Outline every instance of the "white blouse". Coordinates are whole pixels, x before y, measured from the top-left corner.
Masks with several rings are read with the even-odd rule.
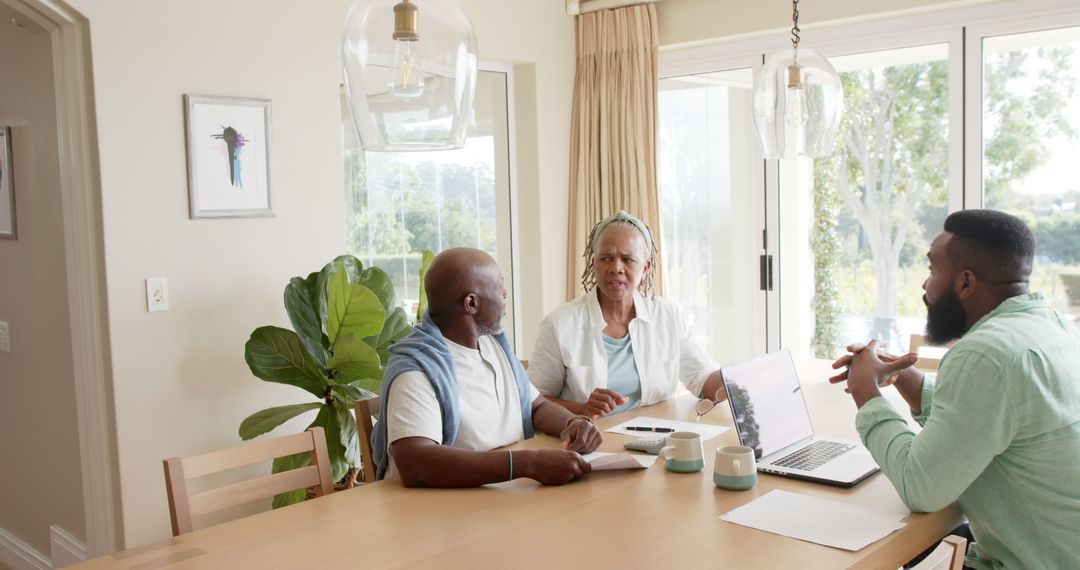
[[[530,361],[528,373],[530,380],[541,394],[571,401],[584,402],[595,388],[607,388],[607,358],[601,333],[606,326],[597,297],[598,292],[592,291],[556,309],[543,320]],[[719,367],[693,338],[692,330],[675,304],[662,298],[648,299],[635,291],[634,300],[636,316],[628,325],[635,362],[641,381],[641,406],[654,404],[676,395],[682,383],[694,396],[700,395],[708,376]]]

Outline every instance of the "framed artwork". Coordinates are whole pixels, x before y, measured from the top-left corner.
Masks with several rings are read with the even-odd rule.
[[[11,133],[11,127],[0,127],[0,239],[16,239],[17,235],[16,228],[14,186],[12,154]]]
[[[263,99],[184,95],[190,213],[190,218],[272,217],[270,182],[270,128],[271,100]]]

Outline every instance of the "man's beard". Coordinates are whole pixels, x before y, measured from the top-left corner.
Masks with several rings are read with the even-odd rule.
[[[923,299],[927,306],[927,320],[925,328],[925,334],[928,344],[940,346],[962,337],[968,330],[966,313],[959,299],[953,291],[949,290],[931,305],[924,294]]]
[[[482,325],[478,327],[478,336],[496,335],[503,332],[503,327],[500,318],[500,320],[491,325]]]

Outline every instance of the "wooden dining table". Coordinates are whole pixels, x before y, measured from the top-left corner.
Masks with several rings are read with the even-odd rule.
[[[404,488],[399,480],[386,480],[210,527],[85,562],[80,569],[225,568],[543,568],[596,567],[625,568],[896,568],[942,538],[962,521],[956,504],[931,514],[911,514],[881,472],[848,489],[762,474],[756,487],[742,492],[718,489],[711,480],[715,448],[738,443],[733,429],[705,442],[705,469],[694,474],[668,472],[661,459],[646,469],[594,472],[569,485],[546,487],[526,479],[462,490]],[[905,527],[854,553],[724,522],[719,516],[776,489],[862,506],[904,516]],[[816,433],[821,435],[856,438],[854,426],[855,406],[841,387],[827,384],[828,362],[809,359],[797,365]],[[685,395],[597,421],[602,430],[637,416],[696,421],[695,398]],[[733,427],[729,408],[722,404],[700,418],[701,422]],[[533,449],[558,446],[557,438],[541,435],[514,445],[511,449]],[[632,437],[605,432],[600,451],[619,451]]]

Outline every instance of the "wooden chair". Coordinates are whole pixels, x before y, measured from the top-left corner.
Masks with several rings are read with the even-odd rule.
[[[363,483],[373,483],[376,479],[376,469],[373,458],[373,450],[371,442],[371,436],[374,424],[373,410],[379,410],[381,406],[381,396],[368,399],[354,401],[354,407],[362,467]]]
[[[329,462],[324,432],[321,427],[314,427],[300,434],[259,441],[186,458],[172,458],[164,460],[164,472],[171,518],[173,537],[193,531],[193,517],[231,506],[293,490],[314,486],[318,496],[333,492]],[[190,495],[187,489],[187,480],[255,463],[303,452],[311,452],[312,465],[241,482]]]
[[[912,570],[962,570],[966,551],[967,541],[961,537],[950,535],[945,537],[936,549],[922,561],[912,568]]]
[[[915,366],[918,369],[925,371],[933,372],[937,370],[945,351],[951,346],[951,344],[945,347],[937,348],[940,354],[930,355],[924,355],[920,354]],[[919,353],[919,347],[929,347],[924,336],[919,334],[912,334],[910,337],[909,352]]]

